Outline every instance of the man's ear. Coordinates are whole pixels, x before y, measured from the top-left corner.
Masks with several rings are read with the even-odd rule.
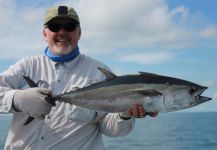
[[[43,36],[45,41],[47,41],[47,35],[45,29],[43,29]]]
[[[79,40],[80,40],[81,34],[81,28],[79,26],[79,31],[78,32],[79,36]]]

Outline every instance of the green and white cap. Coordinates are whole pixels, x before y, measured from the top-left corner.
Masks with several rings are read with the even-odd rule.
[[[77,22],[79,25],[80,23],[80,22],[77,14],[75,10],[73,9],[75,8],[64,6],[55,6],[50,8],[49,8],[46,13],[45,16],[44,21],[44,25],[45,25],[50,21],[55,18],[70,18]]]

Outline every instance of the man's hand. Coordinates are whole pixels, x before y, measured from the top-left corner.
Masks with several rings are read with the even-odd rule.
[[[121,118],[126,119],[130,119],[131,117],[138,118],[143,118],[147,116],[148,115],[152,117],[156,117],[158,114],[158,112],[145,112],[143,105],[138,104],[134,104],[132,107],[128,108],[127,112],[125,113],[121,113],[119,114]]]
[[[52,105],[47,102],[47,101],[51,101],[51,93],[48,89],[40,88],[28,88],[30,89],[20,90],[16,91],[14,97],[13,102],[13,106],[15,110],[24,112],[25,113],[32,117],[42,117],[50,112]]]

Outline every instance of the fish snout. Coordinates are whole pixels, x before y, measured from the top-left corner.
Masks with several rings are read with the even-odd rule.
[[[208,87],[205,87],[201,86],[199,87],[191,87],[190,91],[189,89],[189,94],[192,95],[194,95],[196,97],[201,95]]]
[[[201,86],[199,87],[192,87],[189,92],[192,96],[193,94],[195,98],[196,101],[197,99],[197,103],[202,103],[213,99],[209,97],[201,96],[201,95],[208,87]]]

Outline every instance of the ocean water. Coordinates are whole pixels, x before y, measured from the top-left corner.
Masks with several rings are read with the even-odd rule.
[[[135,127],[133,131],[128,135],[124,137],[113,138],[105,137],[104,135],[104,140],[107,150],[217,150],[217,112],[207,112],[205,113],[199,112],[195,113],[168,113],[160,114],[155,118],[147,117],[143,119],[137,119]],[[11,120],[11,116],[7,115],[0,115],[0,150],[4,149],[3,148],[4,144],[10,124]]]

